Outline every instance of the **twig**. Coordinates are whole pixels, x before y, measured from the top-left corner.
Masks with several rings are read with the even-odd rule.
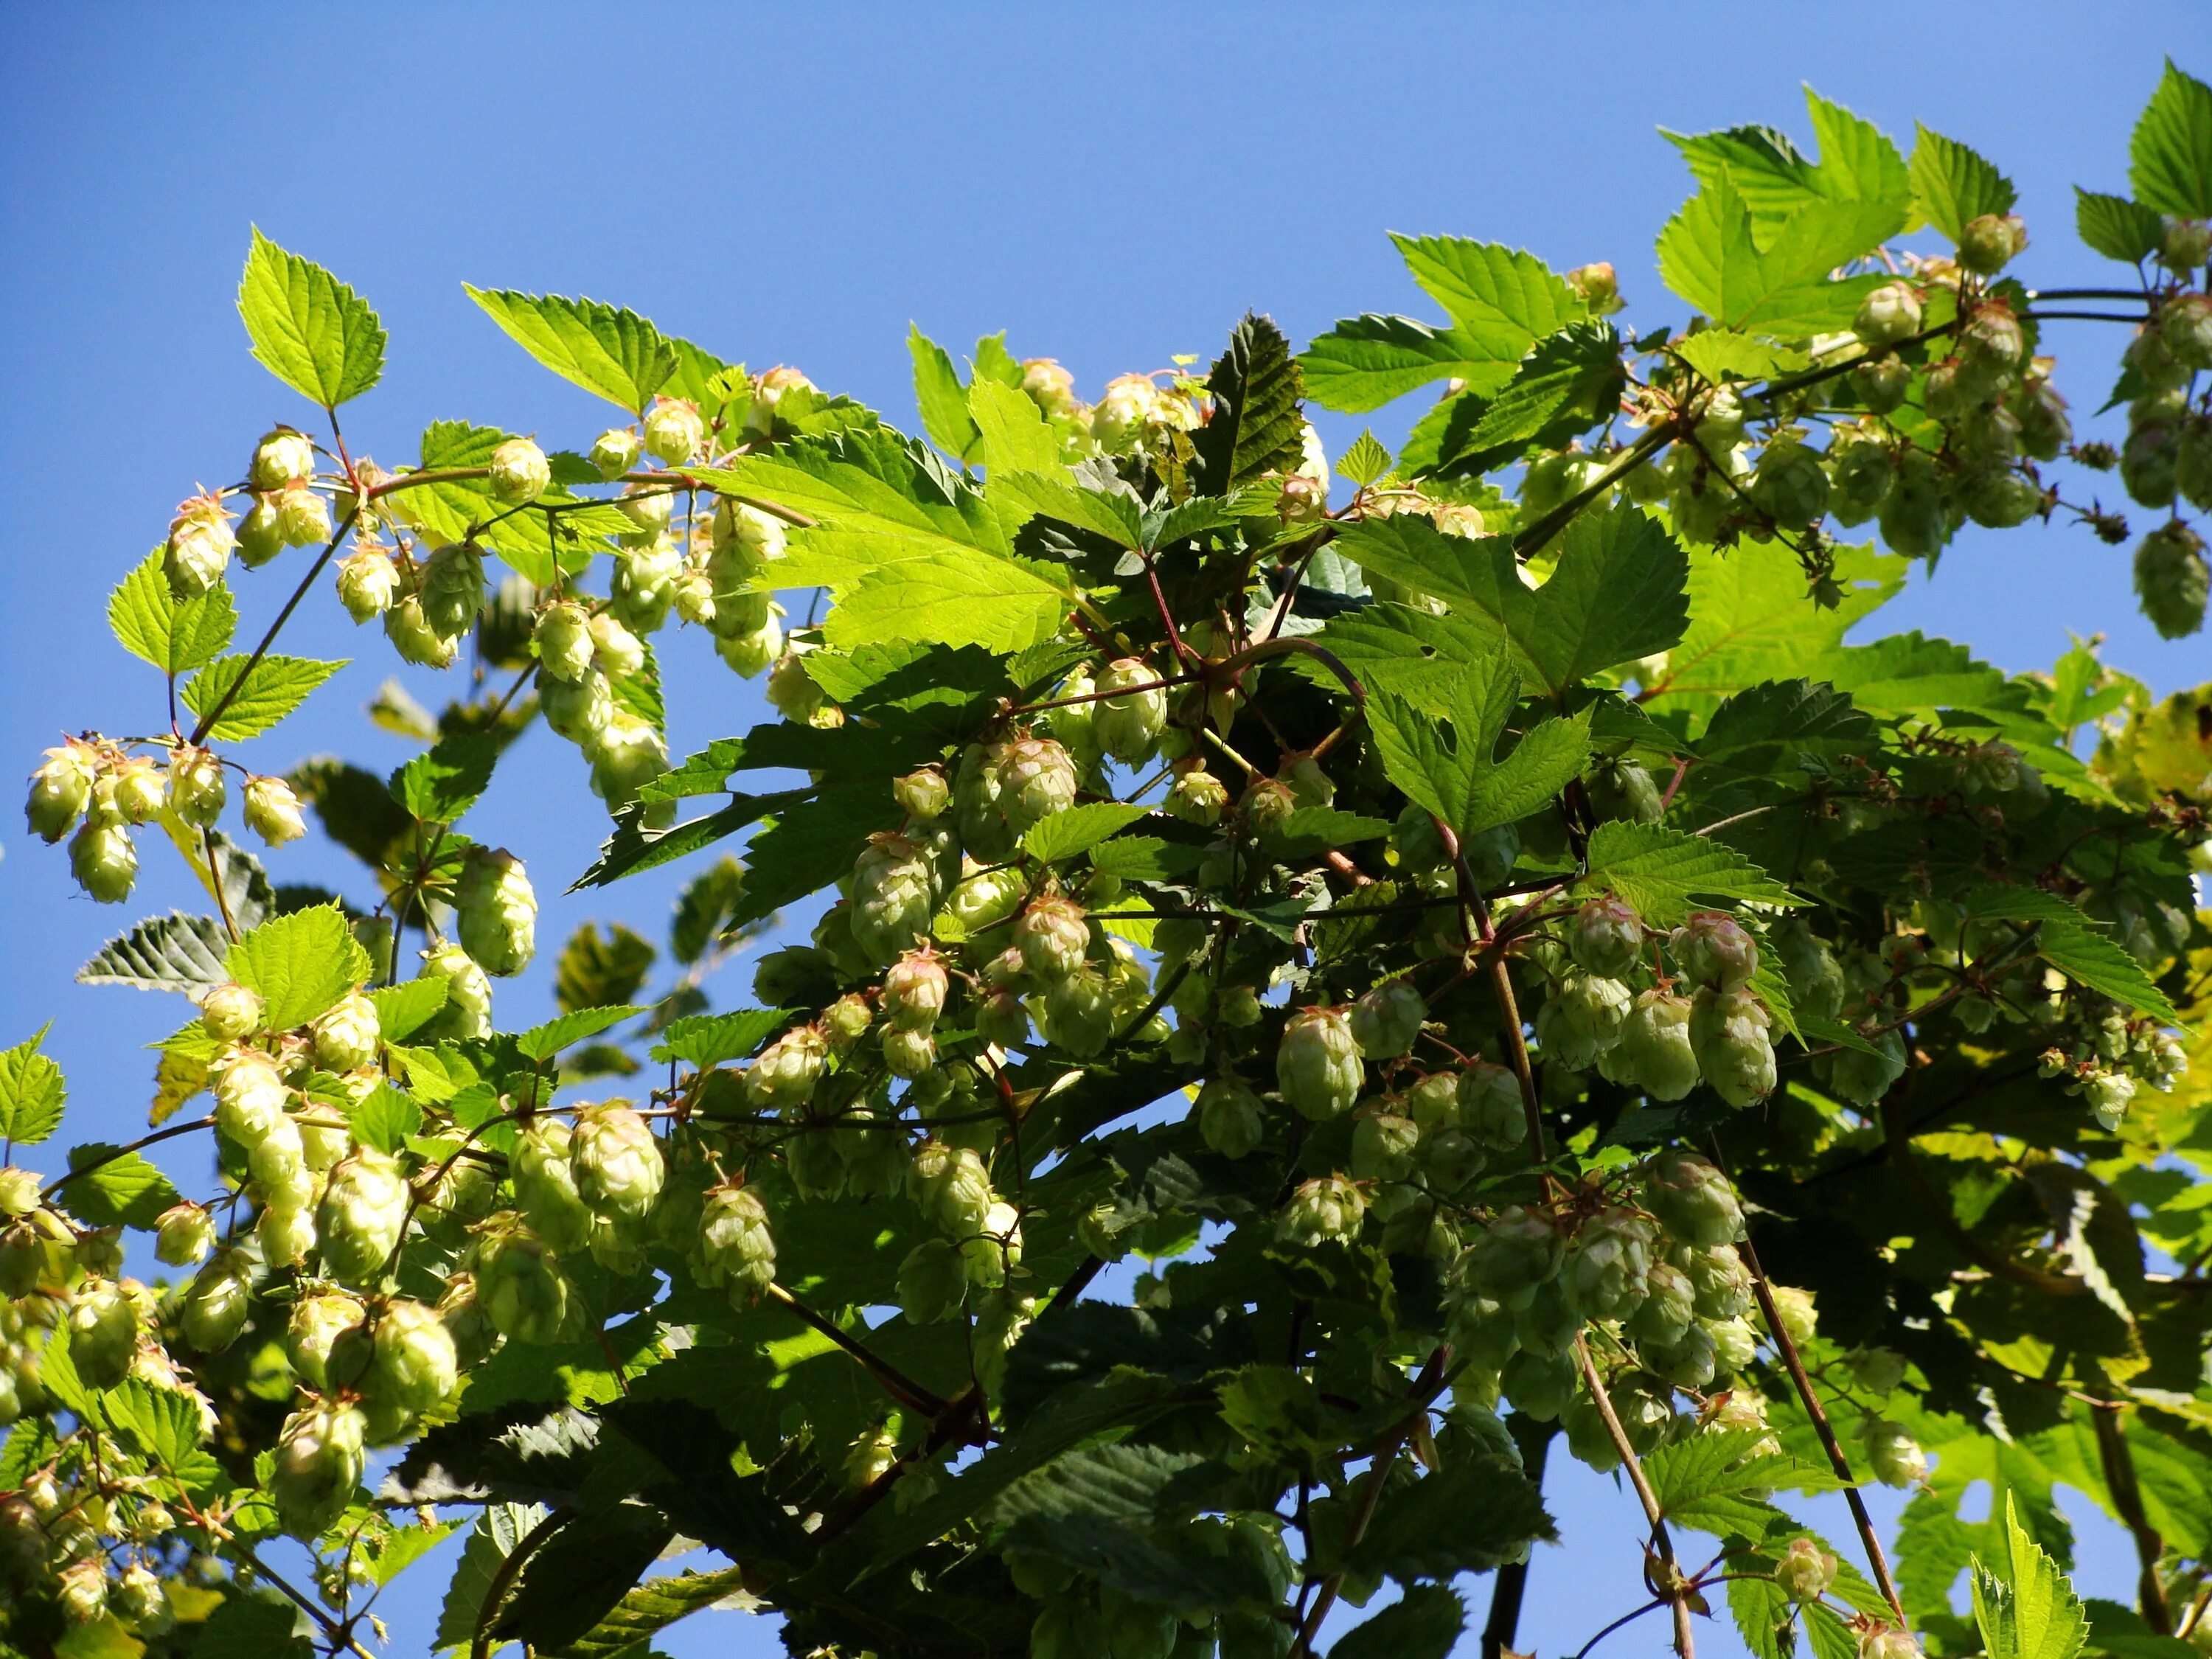
[[[2119,1402],[2101,1402],[2090,1408],[2105,1478],[2116,1510],[2133,1537],[2139,1560],[2138,1600],[2144,1620],[2159,1636],[2172,1635],[2172,1616],[2158,1566],[2164,1550],[2164,1540],[2147,1516],[2131,1452],[2125,1440]]]
[[[1665,1578],[1653,1586],[1672,1606],[1675,1650],[1680,1659],[1694,1659],[1694,1636],[1688,1602],[1688,1581],[1682,1577],[1663,1512],[1632,1443],[1628,1440],[1589,1352],[1586,1340],[1579,1333],[1575,1339],[1575,1353],[1584,1386],[1646,1514],[1652,1543],[1666,1570]]]
[[[210,708],[198,721],[188,740],[194,744],[200,744],[230,706],[334,553],[355,526],[362,507],[358,496],[354,509],[347,514],[240,669]]]
[[[804,1323],[836,1345],[860,1363],[881,1386],[903,1406],[933,1418],[943,1415],[949,1402],[907,1376],[817,1312],[807,1306],[780,1283],[770,1281],[766,1293],[797,1316]]]

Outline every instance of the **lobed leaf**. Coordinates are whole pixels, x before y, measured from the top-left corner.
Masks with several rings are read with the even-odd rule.
[[[1791,906],[1802,902],[1788,888],[1725,843],[1656,825],[1616,818],[1600,824],[1590,836],[1587,850],[1588,881],[1594,886],[1609,887],[1636,910],[1648,926],[1673,927],[1701,902],[1730,901]]]
[[[372,966],[367,951],[356,939],[342,911],[334,905],[319,905],[277,917],[246,933],[225,957],[225,976],[260,994],[264,1000],[266,1028],[280,1031],[316,1018],[369,976]]]

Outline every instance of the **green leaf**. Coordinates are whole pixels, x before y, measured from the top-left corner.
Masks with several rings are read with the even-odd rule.
[[[1537,342],[1517,368],[1514,380],[1500,391],[1468,431],[1454,434],[1438,448],[1435,466],[1456,465],[1470,471],[1484,471],[1511,457],[1540,435],[1564,437],[1613,413],[1623,374],[1618,337],[1609,324],[1583,319]]]
[[[1148,545],[1138,504],[1128,496],[1073,485],[1062,471],[1055,475],[1036,472],[1009,471],[993,477],[989,493],[994,502],[1011,503],[1027,514],[1049,518],[1099,535],[1115,545],[1133,551]]]
[[[690,1016],[671,1022],[662,1034],[663,1041],[652,1050],[652,1058],[663,1062],[672,1059],[703,1070],[731,1060],[750,1057],[765,1040],[791,1021],[793,1011],[780,1009],[740,1009],[718,1014]]]
[[[366,1539],[362,1553],[371,1581],[380,1587],[388,1585],[404,1571],[428,1555],[466,1522],[458,1518],[429,1524],[418,1523],[371,1530]]]
[[[484,1605],[507,1557],[547,1518],[550,1512],[544,1505],[496,1503],[486,1505],[470,1534],[451,1580],[440,1613],[434,1641],[439,1650],[471,1647],[479,1623],[489,1623],[484,1615],[498,1611]]]
[[[386,334],[374,312],[349,289],[321,267],[278,247],[255,228],[237,302],[252,343],[252,356],[280,380],[329,410],[375,386],[382,369]]]
[[[936,641],[950,645],[975,645],[1004,653],[1041,643],[1058,632],[1070,604],[1070,595],[1056,568],[948,544],[930,559],[906,561],[871,571],[838,600],[823,626],[827,642],[845,649],[869,642]]]
[[[2010,180],[1994,166],[1968,147],[1919,125],[1909,164],[1917,210],[1925,219],[1956,244],[1966,222],[1984,215],[2009,213],[2016,202],[2016,192]]]
[[[1735,695],[1717,709],[1696,747],[1700,765],[1765,778],[1786,775],[1785,766],[1799,756],[1836,757],[1846,752],[1871,753],[1881,741],[1873,720],[1832,686],[1794,679],[1782,682],[1762,682]]]
[[[1589,732],[1591,709],[1585,708],[1571,716],[1546,720],[1534,726],[1497,767],[1479,776],[1460,832],[1462,841],[1503,824],[1513,823],[1541,808],[1586,769],[1591,755]]]
[[[678,895],[670,933],[671,953],[676,961],[687,966],[697,962],[714,943],[742,901],[744,869],[736,859],[726,856],[686,884]]]
[[[66,1086],[61,1066],[51,1057],[39,1051],[52,1022],[27,1040],[0,1053],[0,1140],[20,1145],[36,1144],[48,1139],[61,1122],[66,1097]]]
[[[1504,592],[1503,620],[1539,680],[1557,697],[1595,672],[1668,649],[1680,640],[1688,620],[1688,559],[1680,544],[1652,519],[1629,507],[1579,515],[1565,531],[1557,566],[1546,585],[1531,593],[1517,581]]]
[[[1992,1569],[1976,1556],[1971,1575],[1973,1617],[1989,1659],[2074,1659],[2087,1640],[2088,1625],[2081,1603],[2051,1557],[2019,1523],[2011,1492],[2006,1494],[2005,1533],[2007,1559],[2001,1571]]]
[[[235,608],[228,585],[219,584],[190,600],[178,601],[169,589],[161,549],[156,549],[124,579],[110,599],[106,614],[114,636],[129,651],[167,674],[183,673],[212,660],[229,642],[236,627]]]
[[[515,1046],[526,1059],[544,1060],[577,1042],[597,1035],[629,1018],[649,1012],[640,1006],[617,1006],[574,1009],[518,1035]]]
[[[2046,921],[2039,930],[2035,948],[2045,961],[2075,981],[2165,1024],[2181,1024],[2180,1015],[2148,978],[2139,963],[2116,940],[2082,924]]]
[[[189,1395],[173,1389],[155,1388],[134,1376],[107,1394],[102,1407],[111,1424],[129,1435],[143,1455],[169,1471],[180,1471],[197,1461],[203,1431],[198,1405]]]
[[[450,826],[459,822],[486,790],[501,743],[490,733],[456,732],[440,740],[431,750],[411,759],[393,774],[390,787],[392,799],[419,822]]]
[[[2076,230],[2081,241],[2097,253],[2130,264],[2139,264],[2160,250],[2163,236],[2163,222],[2159,213],[2123,197],[2085,191],[2076,187]]]
[[[1400,1598],[1340,1637],[1328,1650],[1328,1659],[1446,1659],[1456,1644],[1464,1627],[1465,1608],[1457,1594],[1442,1584],[1414,1586]]]
[[[1364,487],[1373,483],[1388,474],[1391,465],[1391,453],[1367,430],[1363,430],[1359,437],[1336,459],[1334,472],[1357,486]]]
[[[1103,843],[1091,850],[1091,860],[1093,869],[1128,880],[1166,881],[1177,871],[1194,867],[1196,857],[1184,858],[1183,854],[1194,854],[1196,850],[1170,843],[1158,836],[1123,836]]]
[[[1212,402],[1212,416],[1192,436],[1205,494],[1225,497],[1269,472],[1292,471],[1302,459],[1304,422],[1298,408],[1304,392],[1299,367],[1284,335],[1270,318],[1249,312],[1232,331],[1228,347],[1213,365],[1207,384]]]
[[[1417,283],[1447,311],[1456,328],[1488,358],[1501,362],[1516,362],[1535,339],[1551,334],[1587,313],[1584,302],[1562,278],[1526,251],[1455,237],[1411,237],[1393,234],[1392,240]]]
[[[657,1632],[744,1589],[748,1569],[738,1565],[710,1574],[690,1571],[651,1578],[634,1588],[585,1635],[550,1653],[547,1659],[641,1659]]]
[[[447,1000],[448,982],[441,976],[434,975],[369,991],[368,996],[377,1010],[380,1036],[387,1042],[401,1042],[442,1010]]]
[[[1668,349],[1709,381],[1717,384],[1728,380],[1761,380],[1804,368],[1810,361],[1804,353],[1777,346],[1730,329],[1706,329],[1670,343]]]
[[[110,1143],[88,1143],[70,1148],[67,1158],[70,1170],[88,1170],[62,1188],[62,1204],[80,1220],[94,1227],[124,1225],[151,1230],[161,1213],[180,1200],[180,1194],[166,1175],[136,1151],[112,1157],[120,1149]]]
[[[2130,175],[2135,198],[2150,210],[2195,220],[2212,219],[2212,87],[2181,71],[2168,59],[2163,75],[2131,136]]]
[[[1490,1570],[1517,1557],[1530,1540],[1548,1540],[1556,1534],[1540,1494],[1516,1467],[1502,1460],[1480,1458],[1451,1463],[1437,1472],[1385,1492],[1367,1534],[1350,1553],[1349,1563],[1356,1571],[1387,1574],[1403,1582],[1417,1577],[1447,1578],[1461,1571]]]
[[[1425,708],[1394,693],[1370,693],[1366,709],[1386,775],[1408,799],[1449,826],[1458,826],[1469,815],[1479,774],[1490,764],[1495,744],[1519,696],[1519,676],[1509,658],[1500,652],[1471,660],[1447,685],[1436,709]]]
[[[300,1616],[291,1603],[274,1596],[233,1592],[207,1620],[190,1648],[193,1659],[303,1659],[315,1651],[306,1638],[295,1632]]]
[[[1720,325],[1791,339],[1847,326],[1865,294],[1884,279],[1869,276],[1830,281],[1829,271],[1868,252],[1897,226],[1897,213],[1888,204],[1812,200],[1791,211],[1764,247],[1754,236],[1752,215],[1728,173],[1710,182],[1669,221],[1658,239],[1660,272],[1670,289]]]
[[[980,435],[980,454],[982,465],[991,471],[1054,472],[1060,469],[1060,440],[1036,403],[1022,391],[980,377],[967,392],[967,408]]]
[[[610,924],[603,935],[597,922],[587,922],[577,929],[564,945],[556,963],[555,990],[556,1005],[562,1013],[629,1004],[643,983],[658,952],[649,942],[621,923]]]
[[[1023,383],[1024,373],[1020,362],[1012,356],[1005,343],[1005,332],[980,337],[970,361],[973,378],[988,379],[1018,389]]]
[[[190,994],[229,979],[223,963],[229,942],[219,920],[172,912],[169,915],[140,922],[127,933],[109,941],[76,975],[80,983],[125,985],[138,989],[174,990]]]
[[[370,975],[372,967],[367,951],[355,938],[342,911],[334,905],[318,905],[277,917],[250,931],[228,952],[225,965],[227,977],[262,994],[266,1029],[280,1031],[313,1021]]]
[[[1911,189],[1905,162],[1886,135],[1843,106],[1828,101],[1807,87],[1806,100],[1821,157],[1816,163],[1802,155],[1786,135],[1768,127],[1749,125],[1692,137],[1668,133],[1701,185],[1725,176],[1749,206],[1762,245],[1770,240],[1795,210],[1812,201],[1849,201],[1885,204],[1894,215],[1893,229],[1905,226]]]
[[[1669,927],[1677,924],[1698,902],[1734,901],[1789,906],[1802,902],[1790,890],[1731,848],[1706,837],[1629,820],[1607,820],[1593,831],[1587,848],[1588,880],[1594,886],[1608,887],[1637,910],[1648,927]]]
[[[545,367],[586,390],[606,398],[631,413],[640,413],[678,367],[678,353],[651,322],[632,312],[587,299],[531,295],[508,290],[483,290],[465,283],[465,291],[514,339]]]
[[[1645,1471],[1667,1518],[1719,1534],[1759,1538],[1777,1513],[1765,1495],[1777,1487],[1822,1492],[1839,1485],[1832,1475],[1784,1454],[1755,1450],[1765,1436],[1753,1429],[1702,1434],[1662,1448],[1646,1459]]]
[[[220,741],[235,741],[252,737],[271,728],[300,706],[312,691],[347,663],[269,654],[254,662],[249,657],[235,655],[218,658],[198,672],[181,690],[180,700],[192,713],[204,717],[222,702],[234,683],[244,680],[204,736]]]
[[[1286,850],[1337,848],[1388,836],[1393,827],[1387,820],[1331,808],[1297,807],[1267,834],[1269,845]]]
[[[1338,321],[1332,330],[1312,341],[1298,361],[1309,397],[1323,408],[1346,413],[1367,413],[1427,384],[1449,378],[1462,380],[1478,394],[1493,392],[1510,379],[1526,341],[1504,357],[1495,356],[1480,342],[1456,330],[1437,330],[1412,319],[1370,313]]]
[[[421,1133],[424,1121],[423,1109],[407,1094],[386,1082],[348,1109],[347,1120],[354,1140],[388,1154],[396,1154],[404,1149],[410,1137]]]
[[[664,866],[806,799],[812,791],[799,790],[765,795],[735,795],[726,807],[660,830],[647,828],[645,804],[628,807],[616,816],[614,830],[601,845],[598,858],[571,885],[571,890],[606,885],[626,876]],[[685,798],[672,792],[657,795],[647,786],[647,800]]]
[[[977,459],[981,434],[969,410],[967,393],[949,355],[910,322],[908,343],[912,361],[915,392],[925,432],[934,444],[957,459],[966,463]]]
[[[1055,863],[1077,856],[1148,815],[1148,807],[1111,802],[1101,802],[1074,805],[1032,824],[1022,839],[1022,850],[1043,862]]]

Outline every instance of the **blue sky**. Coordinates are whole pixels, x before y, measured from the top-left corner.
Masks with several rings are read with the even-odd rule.
[[[1527,246],[1558,266],[1610,258],[1640,323],[1669,317],[1650,249],[1688,180],[1656,129],[1765,122],[1804,134],[1801,81],[1909,138],[1915,118],[1978,146],[2013,175],[2036,243],[2024,264],[2043,286],[2112,278],[2070,236],[2071,186],[2124,187],[2126,133],[2167,52],[2202,51],[2199,5],[2024,3],[1952,25],[1926,6],[1850,5],[1017,6],[386,5],[9,8],[0,31],[0,711],[19,767],[64,730],[157,727],[161,684],[106,637],[103,599],[195,487],[232,480],[263,428],[309,413],[249,359],[232,301],[250,225],[333,269],[378,307],[392,338],[385,383],[345,411],[354,452],[403,462],[428,420],[467,417],[580,448],[606,409],[530,363],[460,293],[462,281],[608,299],[754,368],[786,361],[909,423],[908,320],[954,348],[1003,327],[1018,355],[1057,355],[1086,389],[1179,352],[1209,354],[1247,306],[1271,312],[1299,342],[1362,309],[1431,314],[1382,233],[1453,233]],[[0,1046],[54,1020],[49,1047],[70,1071],[73,1138],[126,1139],[143,1119],[151,1041],[185,1015],[173,1000],[71,986],[70,974],[125,922],[196,897],[156,849],[126,915],[75,896],[64,863],[9,820],[0,836]],[[2008,670],[2048,664],[2074,633],[2108,635],[2110,658],[2166,690],[2212,676],[2212,647],[2159,641],[2134,611],[2124,551],[2061,527],[1966,535],[1882,620],[1968,640]],[[647,877],[592,899],[556,896],[605,830],[573,752],[538,732],[514,751],[473,830],[531,860],[551,943],[590,915],[662,933],[676,878]],[[1553,1489],[1576,1555],[1540,1564],[1522,1635],[1545,1653],[1570,1651],[1638,1591],[1632,1498],[1588,1472]],[[319,593],[287,636],[288,650],[361,659],[245,758],[271,771],[324,750],[388,768],[409,751],[359,714],[392,660]],[[687,640],[671,656],[672,744],[680,754],[762,717],[758,696]],[[2103,401],[2117,331],[2062,323],[2046,335],[2078,411]],[[670,1654],[775,1651],[765,1624],[715,1613],[671,1633]],[[389,1599],[396,1653],[424,1649],[441,1574],[420,1567]],[[2105,1528],[2085,1545],[2084,1588],[2128,1599],[2132,1563]],[[301,567],[288,559],[240,584],[249,637],[276,611]],[[356,883],[339,854],[310,842],[276,860],[277,879]],[[544,966],[500,992],[514,1020],[550,1012]],[[1389,443],[1420,412],[1417,400],[1374,420]],[[1358,425],[1323,421],[1334,451]]]

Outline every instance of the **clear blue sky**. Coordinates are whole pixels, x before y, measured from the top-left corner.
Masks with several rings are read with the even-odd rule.
[[[250,224],[336,270],[377,306],[392,337],[385,384],[345,413],[355,452],[403,462],[429,419],[467,417],[580,447],[606,410],[535,367],[464,298],[460,282],[590,295],[628,305],[733,361],[787,362],[908,422],[908,321],[955,347],[1003,327],[1018,355],[1057,355],[1092,393],[1109,375],[1213,349],[1245,307],[1269,310],[1299,342],[1362,309],[1431,313],[1382,233],[1462,234],[1528,246],[1558,266],[1610,258],[1640,321],[1671,315],[1651,266],[1653,236],[1688,190],[1679,161],[1656,133],[1759,120],[1804,133],[1801,81],[1909,138],[1916,118],[1984,149],[2020,184],[2035,283],[2110,280],[2111,269],[2072,243],[2070,185],[2124,186],[2126,131],[2170,51],[2204,74],[2202,5],[2039,1],[1971,18],[1920,5],[1585,5],[629,6],[9,6],[0,20],[0,697],[10,765],[25,771],[63,730],[157,727],[160,682],[106,638],[103,599],[194,487],[233,480],[260,429],[309,413],[249,359],[232,302]],[[138,1047],[180,1023],[181,1002],[68,981],[120,923],[198,896],[154,846],[129,912],[94,908],[11,816],[0,840],[0,1046],[54,1018],[50,1048],[69,1068],[73,1138],[126,1139],[142,1121],[152,1066]],[[2212,676],[2206,640],[2160,643],[2135,613],[2123,551],[2060,527],[1965,538],[1886,620],[1969,640],[2008,670],[2049,663],[2074,632],[2108,634],[2112,659],[2166,690]],[[658,934],[675,881],[645,878],[590,900],[556,897],[605,830],[573,752],[539,732],[514,751],[474,831],[529,859],[553,943],[587,915],[620,916]],[[1539,1564],[1523,1643],[1558,1655],[1637,1601],[1632,1498],[1585,1472],[1553,1491],[1576,1555]],[[392,659],[319,593],[287,639],[305,654],[362,657],[246,758],[272,771],[322,750],[386,768],[407,752],[359,716]],[[750,725],[761,703],[694,639],[669,651],[676,752]],[[2063,386],[2081,410],[2102,402],[2117,339],[2081,325],[2055,325]],[[671,1634],[672,1655],[776,1651],[766,1624],[714,1613]],[[419,1567],[388,1600],[396,1654],[426,1647],[437,1570]],[[2108,1527],[2086,1542],[2083,1589],[2128,1600],[2133,1565]],[[277,879],[362,884],[334,851],[310,842],[276,860]],[[246,629],[256,634],[290,587],[299,555],[240,583]],[[544,967],[500,992],[513,1019],[550,1011]],[[1641,1627],[1613,1643],[1651,1650],[1662,1635]],[[1737,1650],[1724,1621],[1705,1638],[1712,1652]],[[1392,442],[1418,410],[1376,422]],[[1333,450],[1358,429],[1324,421]]]

